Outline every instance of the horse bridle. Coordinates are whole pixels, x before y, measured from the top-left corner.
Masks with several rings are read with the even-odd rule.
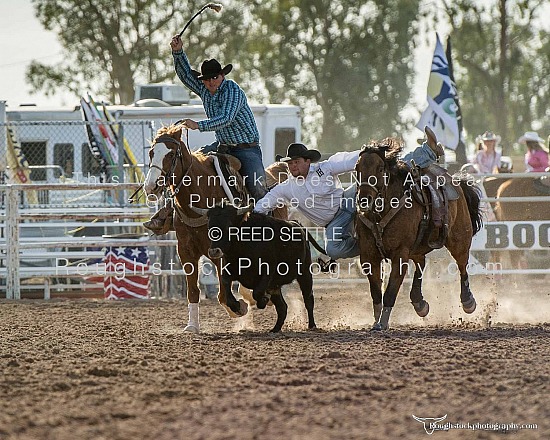
[[[367,211],[359,211],[365,214],[375,214],[373,210],[374,205],[374,201],[379,197],[385,200],[387,185],[383,184],[382,189],[378,188],[375,184],[370,183],[367,178],[367,181],[363,182],[359,182],[359,187],[366,186],[372,188],[375,192],[373,198],[373,202]],[[384,174],[387,170],[387,165],[384,160]],[[360,153],[359,158],[368,151],[364,150]],[[359,189],[356,194],[359,195]]]
[[[183,155],[181,151],[182,145],[181,141],[172,137],[168,135],[162,135],[156,139],[152,147],[153,148],[158,143],[173,143],[177,145],[176,153],[173,157],[169,172],[167,173],[160,167],[155,164],[150,164],[148,168],[154,168],[158,169],[161,173],[161,175],[166,181],[166,177],[174,174],[177,165],[177,161],[179,158],[183,171],[184,167]],[[191,169],[194,162],[194,158],[191,154],[191,162],[189,166],[183,175],[180,181],[174,190],[174,195],[178,194],[181,187],[185,178],[189,173]]]
[[[376,186],[367,181],[368,182],[360,182],[358,186],[368,186],[374,189],[376,192],[373,202],[369,208],[368,211],[364,212],[358,209],[357,216],[364,225],[371,230],[375,239],[375,243],[380,253],[383,258],[389,258],[383,244],[383,239],[384,229],[393,218],[402,208],[405,204],[407,199],[410,195],[411,189],[406,190],[399,201],[398,206],[392,208],[383,216],[379,213],[375,213],[373,210],[375,198],[380,197],[386,201],[386,193],[387,185],[382,185],[382,191]],[[367,214],[375,215],[379,216],[377,222],[367,218]],[[384,160],[384,171],[387,172],[387,164]],[[366,152],[364,150],[359,156]],[[359,191],[357,193],[359,196]]]
[[[176,166],[178,157],[179,158],[183,169],[184,167],[183,156],[181,151],[182,141],[165,134],[160,136],[156,139],[151,147],[152,150],[156,144],[160,142],[161,143],[171,142],[177,145],[176,155],[175,155],[168,173],[165,173],[163,169],[158,166],[154,164],[149,163],[149,168],[156,168],[161,172],[161,176],[165,178],[166,182],[166,176],[174,173]],[[183,183],[184,179],[188,174],[194,162],[194,157],[195,156],[191,155],[191,163],[189,167],[182,177],[181,181],[179,183],[176,187],[174,191],[174,195],[178,193]],[[136,196],[143,188],[145,184],[141,183],[141,184],[128,199],[127,199],[129,203],[133,203]]]

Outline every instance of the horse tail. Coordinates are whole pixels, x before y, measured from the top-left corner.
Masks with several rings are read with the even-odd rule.
[[[483,223],[483,213],[480,205],[481,195],[481,191],[478,185],[473,183],[472,179],[465,176],[460,178],[460,186],[464,194],[467,204],[474,235],[481,230]]]

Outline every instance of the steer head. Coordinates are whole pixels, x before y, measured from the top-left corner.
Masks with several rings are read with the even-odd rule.
[[[253,206],[238,207],[226,202],[217,203],[213,208],[207,210],[194,207],[190,207],[196,212],[202,215],[206,214],[208,217],[208,235],[211,241],[211,245],[208,252],[208,258],[221,258],[224,254],[228,252],[231,242],[238,238],[238,232],[240,226],[244,220],[246,215],[252,211]]]

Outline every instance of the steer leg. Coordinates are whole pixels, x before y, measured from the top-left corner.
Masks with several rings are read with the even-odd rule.
[[[246,303],[242,300],[238,301],[233,294],[231,289],[232,279],[227,275],[223,275],[221,278],[221,283],[225,292],[225,296],[226,302],[227,307],[238,316],[244,316],[247,312],[247,307]]]
[[[284,299],[280,287],[276,290],[272,290],[273,294],[271,296],[271,300],[274,305],[277,312],[277,319],[276,323],[271,332],[276,333],[280,331],[286,319],[288,307]]]
[[[264,309],[267,305],[270,299],[270,295],[268,291],[269,278],[265,275],[260,278],[258,283],[253,290],[253,297],[256,302],[257,309]]]
[[[224,283],[224,277],[229,278],[230,271],[227,273],[222,273],[222,260],[218,258],[215,258],[211,260],[216,265],[219,282],[218,302],[224,307],[231,318],[241,317],[247,314],[248,310],[248,307],[245,301],[241,300],[237,301],[233,294],[231,287],[231,280],[229,280],[229,284]],[[234,304],[237,303],[238,307]],[[232,306],[228,305],[232,303]]]
[[[314,308],[313,282],[312,275],[309,268],[303,272],[305,273],[297,278],[298,283],[301,289],[303,299],[308,316],[308,329],[315,329],[316,327],[313,310]]]

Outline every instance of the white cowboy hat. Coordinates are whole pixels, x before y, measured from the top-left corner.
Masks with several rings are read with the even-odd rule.
[[[528,141],[543,143],[545,142],[538,134],[537,132],[532,132],[528,131],[518,139],[519,144],[520,143],[525,143]]]
[[[487,131],[482,134],[480,139],[484,141],[500,141],[500,136],[496,135],[492,132],[491,131]]]

